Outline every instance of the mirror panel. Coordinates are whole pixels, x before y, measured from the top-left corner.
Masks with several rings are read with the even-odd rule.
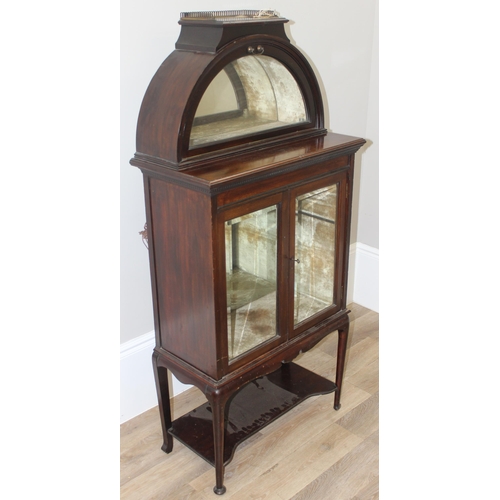
[[[190,149],[224,141],[246,135],[253,134],[289,125],[302,123],[307,121],[305,102],[297,82],[288,69],[276,59],[262,55],[250,55],[232,61],[212,81],[203,95],[196,112],[190,136]]]
[[[226,72],[222,70],[213,80],[205,92],[198,106],[195,117],[195,123],[203,123],[203,119],[210,116],[233,111],[234,112],[239,110],[238,100],[233,86]]]

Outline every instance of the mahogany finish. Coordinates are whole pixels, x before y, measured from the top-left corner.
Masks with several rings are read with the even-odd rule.
[[[231,398],[226,407],[228,424],[224,427],[224,444],[223,461],[225,466],[232,460],[236,447],[242,442],[309,397],[316,395],[330,393],[336,390],[336,384],[294,363],[286,363],[279,369],[266,376],[260,377],[247,384]],[[207,402],[175,421],[169,431],[170,434],[194,451],[212,465],[215,466],[215,459],[213,441],[213,421],[211,405]]]
[[[168,454],[172,449],[174,436],[212,463],[216,470],[215,494],[224,494],[224,466],[231,458],[237,445],[269,422],[269,410],[277,407],[273,419],[311,395],[335,391],[334,409],[339,409],[349,324],[346,297],[354,154],[365,143],[363,139],[326,132],[323,128],[323,108],[317,80],[305,59],[284,35],[283,19],[257,22],[220,24],[203,21],[184,21],[177,48],[159,69],[145,95],[137,126],[137,151],[130,163],[142,170],[144,181],[156,340],[153,360],[164,441],[162,448]],[[273,130],[189,151],[188,142],[196,108],[211,79],[232,59],[241,56],[249,41],[264,46],[267,54],[285,63],[302,89],[310,121],[284,130]],[[225,226],[227,221],[272,205],[277,206],[277,335],[233,359],[229,357],[226,295]],[[295,235],[295,197],[332,184],[336,186],[336,202],[333,298],[332,304],[294,326],[294,305]],[[339,333],[337,369],[335,384],[290,363],[301,352],[310,348],[336,329]],[[181,381],[198,387],[206,396],[208,403],[172,423],[167,369]],[[251,406],[257,414],[246,413]],[[253,390],[262,383],[263,391]]]

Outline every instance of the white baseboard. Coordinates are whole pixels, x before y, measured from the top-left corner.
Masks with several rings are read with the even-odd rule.
[[[353,302],[379,313],[379,249],[361,243],[351,244],[350,253],[349,279],[348,286],[348,303]]]
[[[152,355],[155,344],[155,338],[154,331],[148,333],[124,343],[120,347],[120,423],[124,423],[158,404],[152,362]],[[169,373],[170,387],[174,396],[191,387],[180,382]]]
[[[157,398],[152,363],[152,355],[155,343],[154,332],[150,332],[120,345],[121,384],[120,415],[120,423],[125,422],[157,405]],[[348,291],[348,303],[353,302],[378,312],[378,265],[379,261],[378,250],[361,243],[355,243],[350,246],[350,257]],[[191,387],[190,385],[183,384],[170,374],[172,392],[174,396]]]
[[[356,253],[356,243],[350,244],[349,261],[348,277],[347,294],[347,304],[354,302],[354,277],[355,273]]]

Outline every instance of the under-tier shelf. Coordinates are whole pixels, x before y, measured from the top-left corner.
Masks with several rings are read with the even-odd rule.
[[[331,393],[338,388],[334,383],[294,363],[282,364],[280,369],[268,375],[257,379],[244,386],[228,403],[226,414],[224,441],[224,465],[230,462],[237,446],[242,442],[309,397],[316,395]],[[175,420],[168,432],[177,439],[215,467],[212,413],[211,405],[207,402],[183,416]]]

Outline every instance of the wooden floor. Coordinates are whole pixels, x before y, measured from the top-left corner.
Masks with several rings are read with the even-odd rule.
[[[379,498],[378,487],[378,313],[351,303],[351,323],[340,411],[333,410],[333,394],[311,397],[240,445],[226,468],[224,481],[227,491],[221,498],[244,500],[254,499],[374,500]],[[121,500],[141,500],[214,499],[219,497],[211,491],[215,483],[215,468],[174,439],[174,450],[168,455],[161,451],[162,439],[158,408],[156,407],[121,425]],[[308,352],[297,357],[295,362],[334,381],[335,376],[337,337],[336,331]],[[200,390],[191,388],[171,400],[175,419],[206,401]]]

